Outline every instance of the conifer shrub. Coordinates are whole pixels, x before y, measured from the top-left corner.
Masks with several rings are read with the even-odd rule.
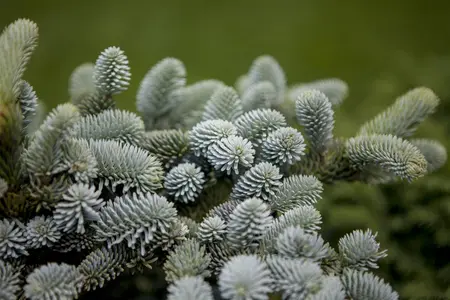
[[[357,229],[342,235],[333,247],[322,235],[322,216],[317,206],[327,185],[348,182],[381,184],[400,179],[410,183],[441,167],[446,159],[444,148],[436,141],[411,139],[418,125],[436,109],[439,99],[429,88],[418,87],[401,96],[386,111],[363,125],[353,138],[335,137],[334,112],[346,96],[348,88],[342,80],[330,79],[299,85],[288,85],[283,69],[273,57],[266,55],[256,58],[245,75],[240,77],[235,88],[213,78],[187,85],[187,67],[177,58],[166,58],[151,67],[141,82],[136,97],[136,113],[116,108],[115,96],[128,88],[132,74],[125,51],[118,47],[105,48],[93,63],[84,63],[75,69],[69,80],[70,102],[58,105],[40,121],[38,94],[23,77],[27,64],[37,44],[38,32],[36,24],[21,18],[8,26],[0,37],[0,294],[2,299],[79,299],[93,297],[114,297],[108,292],[128,282],[123,278],[141,278],[141,273],[151,277],[150,283],[140,286],[157,299],[399,299],[399,294],[386,280],[376,274],[379,262],[389,254],[379,243],[376,232],[369,228]],[[129,299],[135,295],[127,293],[121,297]]]

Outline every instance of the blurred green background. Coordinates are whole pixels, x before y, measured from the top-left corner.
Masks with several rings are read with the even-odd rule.
[[[188,73],[188,82],[214,77],[232,86],[237,77],[247,71],[253,59],[262,54],[273,55],[285,70],[289,84],[329,77],[339,77],[349,84],[350,94],[336,114],[336,135],[351,136],[362,123],[379,112],[410,88],[420,85],[431,87],[442,99],[441,109],[421,127],[416,136],[436,138],[450,149],[450,125],[448,118],[450,111],[450,3],[446,1],[379,0],[375,1],[348,0],[248,1],[152,1],[88,0],[68,1],[46,0],[3,0],[0,16],[0,26],[4,27],[19,17],[34,19],[40,27],[40,43],[25,77],[35,88],[39,97],[49,109],[68,100],[67,83],[72,70],[83,62],[94,62],[101,51],[109,46],[120,46],[129,57],[132,74],[132,83],[128,91],[117,97],[119,107],[135,111],[135,95],[140,81],[151,66],[164,57],[172,56],[181,59],[185,63]],[[394,285],[405,299],[412,296],[450,295],[450,266],[448,254],[450,250],[450,171],[448,163],[442,170],[411,185],[403,183],[380,187],[346,184],[329,187],[321,204],[325,220],[324,228],[331,241],[352,229],[369,227],[380,231],[381,246],[390,250],[390,259],[385,262],[380,271],[381,275]]]

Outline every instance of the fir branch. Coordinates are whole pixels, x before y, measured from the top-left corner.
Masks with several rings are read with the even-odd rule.
[[[180,130],[174,129],[169,130],[155,130],[149,131],[145,133],[141,143],[141,147],[157,157],[161,162],[166,169],[169,169],[189,151],[189,134]]]
[[[69,299],[76,299],[79,294],[79,288],[82,280],[82,276],[75,267],[64,263],[59,264],[55,263],[49,263],[36,269],[26,277],[26,284],[24,287],[25,296],[31,300],[46,300]]]
[[[123,185],[124,192],[136,188],[144,192],[150,191],[154,191],[162,187],[163,175],[163,170],[161,164],[156,157],[144,150],[135,146],[115,141],[99,140],[89,140],[90,148],[98,163],[98,174],[104,184],[110,186],[114,189],[119,185]]]
[[[33,22],[26,19],[19,19],[14,22],[5,28],[0,36],[0,103],[13,103],[19,96],[21,92],[22,78],[32,54],[37,45],[38,33],[38,26]]]
[[[169,283],[187,276],[194,276],[209,277],[210,273],[208,267],[211,259],[204,246],[200,245],[200,243],[193,239],[189,239],[176,246],[174,250],[170,252],[163,267],[166,274],[166,279]]]
[[[419,125],[430,115],[434,113],[440,101],[438,97],[430,89],[423,87],[419,87],[409,91],[395,100],[395,101],[391,106],[381,113],[376,116],[371,120],[365,123],[359,130],[358,135],[393,135],[402,138],[410,137],[416,130]]]
[[[140,248],[142,256],[146,253],[145,246],[155,242],[158,238],[157,234],[167,232],[176,220],[177,212],[172,203],[168,202],[166,198],[155,194],[149,193],[144,194],[140,193],[134,193],[125,195],[107,203],[99,212],[99,220],[92,225],[96,231],[98,240],[107,242],[109,248],[124,241],[129,248],[135,249],[137,245]]]
[[[249,87],[245,91],[242,96],[242,101],[243,111],[246,112],[256,109],[270,108],[277,103],[277,93],[273,84],[269,81],[262,81],[254,84]]]
[[[270,214],[270,207],[260,199],[256,198],[250,198],[237,205],[231,214],[230,219],[227,225],[227,241],[232,247],[240,249],[249,247],[254,248],[262,238],[267,229],[271,226],[273,220]]]
[[[254,299],[269,300],[269,293],[272,292],[271,285],[272,282],[269,270],[265,262],[261,261],[256,255],[240,255],[234,257],[228,262],[225,264],[219,276],[218,281],[221,294],[225,299]]]
[[[368,270],[368,268],[378,268],[377,261],[387,256],[387,250],[380,251],[379,249],[380,245],[376,240],[377,233],[373,234],[370,230],[364,232],[360,230],[356,230],[351,233],[346,235],[339,240],[339,251],[345,266],[361,270]]]
[[[144,124],[141,118],[134,113],[116,109],[111,110],[106,110],[98,114],[85,116],[78,121],[73,127],[70,132],[71,136],[78,138],[100,140],[100,139],[120,141],[131,144],[136,146],[140,146],[144,133]]]
[[[276,248],[278,254],[284,257],[291,258],[307,258],[315,261],[319,261],[328,256],[328,249],[325,245],[325,243],[321,236],[316,232],[308,233],[303,230],[300,226],[289,226],[277,237]]]
[[[20,94],[18,98],[20,105],[22,113],[23,119],[23,124],[22,128],[25,133],[25,135],[29,135],[31,133],[30,126],[33,122],[36,116],[38,107],[38,99],[36,93],[31,85],[27,81],[22,80],[20,88]]]
[[[15,219],[10,220],[6,219],[2,219],[0,222],[0,256],[4,259],[13,258],[17,258],[23,255],[28,255],[27,246],[26,229],[24,225],[19,221]]]
[[[307,233],[313,233],[318,231],[322,222],[321,216],[318,210],[311,206],[307,205],[303,205],[292,209],[283,214],[274,220],[271,225],[264,234],[261,244],[263,250],[267,253],[272,253],[272,254],[276,252],[276,243],[279,235],[287,228],[291,226],[297,226],[303,229]]]
[[[305,259],[294,259],[271,255],[266,260],[267,264],[271,272],[273,280],[273,287],[274,291],[281,292],[283,296],[283,299],[291,300],[300,299],[306,299],[312,296],[318,292],[323,284],[322,283],[325,277],[319,265],[311,260]]]
[[[131,77],[128,59],[125,55],[123,50],[118,47],[107,47],[99,56],[96,62],[93,75],[94,81],[98,91],[103,95],[107,95],[109,96],[123,92],[128,88],[130,77]]]
[[[171,169],[166,176],[164,186],[167,191],[169,195],[173,196],[176,201],[187,203],[195,201],[198,197],[203,188],[206,181],[204,174],[199,167],[192,163],[182,163]]]
[[[384,282],[384,280],[371,273],[347,268],[341,277],[341,280],[345,288],[347,296],[353,299],[381,300],[398,300],[399,296],[397,292],[393,291],[392,287],[388,284]]]
[[[189,140],[190,146],[192,150],[198,156],[202,155],[206,155],[209,147],[216,143],[223,138],[229,137],[230,136],[237,135],[237,129],[231,122],[223,120],[206,120],[208,121],[203,121],[194,126],[190,132],[189,136]]]
[[[304,128],[307,139],[313,151],[320,154],[324,153],[328,148],[333,138],[334,120],[334,113],[332,109],[331,103],[326,96],[326,95],[319,91],[315,90],[308,90],[299,94],[295,103],[296,109],[296,115],[298,123]]]
[[[339,106],[348,95],[348,84],[342,80],[338,78],[328,78],[324,79],[321,79],[310,82],[295,85],[289,88],[288,95],[291,100],[294,101],[304,92],[310,90],[317,90],[321,92],[326,95],[326,96],[334,107]]]
[[[20,274],[13,265],[5,261],[0,260],[0,299],[7,300],[13,300],[17,299],[17,295],[20,289]]]
[[[111,248],[104,247],[98,248],[87,255],[77,268],[78,272],[83,275],[82,288],[83,291],[91,291],[102,287],[108,282],[113,280],[125,271],[125,264],[130,258],[129,250],[122,245],[118,245]]]
[[[27,246],[30,248],[37,248],[46,247],[50,248],[59,241],[62,235],[55,220],[52,217],[36,216],[27,223],[26,228]]]
[[[61,148],[64,141],[68,134],[69,129],[79,120],[80,116],[77,108],[73,104],[65,103],[57,106],[47,117],[39,129],[34,135],[32,140],[24,155],[24,160],[28,173],[35,177],[51,175],[58,171],[59,164],[61,164],[63,155],[64,154]]]
[[[69,94],[72,104],[78,105],[86,96],[95,94],[97,92],[97,88],[94,79],[95,65],[91,63],[83,63],[74,69],[69,79]]]
[[[221,139],[208,148],[207,157],[209,162],[213,165],[215,169],[220,171],[225,172],[229,175],[233,172],[236,175],[252,166],[254,159],[255,151],[251,143],[246,139],[239,136],[232,135]]]
[[[175,104],[170,113],[170,122],[175,128],[184,129],[189,129],[196,125],[202,118],[206,103],[210,100],[215,91],[220,88],[225,86],[224,82],[212,79],[199,81],[193,84],[177,89],[170,94]]]
[[[323,185],[315,176],[307,175],[292,175],[283,179],[282,184],[275,194],[275,195],[269,198],[269,202],[271,206],[272,210],[282,213],[286,212],[296,207],[304,205],[314,205],[321,197],[323,190]]]
[[[87,184],[77,183],[78,184],[73,184],[63,196],[63,199],[57,203],[54,213],[54,219],[63,232],[68,232],[85,233],[85,224],[90,221],[94,221],[99,219],[99,214],[98,210],[103,206],[103,199],[99,198],[101,190],[96,191],[94,187]]]
[[[265,141],[263,142],[261,150],[261,159],[272,163],[281,167],[294,164],[296,162],[301,160],[301,158],[305,153],[304,151],[306,147],[304,143],[304,139],[301,133],[295,129],[290,127],[285,127],[276,130],[270,133]]]
[[[420,139],[414,139],[410,140],[411,144],[419,149],[419,150],[424,156],[427,162],[427,170],[429,174],[439,169],[445,165],[448,157],[446,148],[442,144],[434,140],[426,139],[418,138]]]
[[[267,162],[261,162],[251,168],[242,175],[233,187],[231,198],[237,200],[242,200],[253,197],[260,197],[266,201],[273,196],[282,184],[281,180],[283,176],[277,167]]]
[[[259,82],[266,81],[271,82],[275,89],[277,94],[276,101],[276,105],[280,104],[284,101],[286,85],[286,80],[285,76],[284,71],[277,61],[271,56],[267,55],[263,55],[255,59],[252,64],[248,73],[247,85],[251,86]]]
[[[243,112],[242,103],[237,93],[233,88],[229,87],[219,87],[212,95],[210,99],[206,104],[203,112],[202,121],[213,120],[219,119],[234,122]]]
[[[234,123],[237,129],[239,135],[250,140],[256,147],[262,144],[267,137],[269,133],[283,127],[286,127],[287,125],[285,117],[279,112],[275,110],[271,109],[256,109],[243,114]]]
[[[414,146],[406,140],[390,135],[375,135],[363,136],[348,139],[346,146],[346,154],[354,168],[361,170],[367,169],[371,167],[377,167],[403,179],[410,181],[425,175],[427,171],[427,162],[425,158],[418,148]]]
[[[172,93],[178,89],[185,86],[186,78],[186,72],[184,64],[180,60],[173,58],[165,58],[159,62],[149,70],[142,81],[141,81],[136,100],[137,109],[142,115],[147,130],[152,129],[159,129],[154,127],[158,119],[166,115],[174,106],[174,99],[172,99]]]
[[[211,243],[220,242],[224,240],[226,232],[227,227],[224,221],[218,216],[213,216],[205,218],[199,225],[198,228],[197,236],[201,243],[207,243],[205,244]]]
[[[213,300],[213,294],[211,286],[200,276],[188,276],[177,280],[170,285],[167,290],[168,294],[167,300]]]

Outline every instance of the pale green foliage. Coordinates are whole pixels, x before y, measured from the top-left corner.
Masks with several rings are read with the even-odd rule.
[[[180,221],[182,221],[178,223],[182,223],[185,224],[188,229],[188,236],[186,237],[195,237],[197,234],[199,230],[199,224],[194,220],[188,217],[184,216],[180,216]]]
[[[205,181],[205,176],[199,167],[192,163],[184,163],[178,165],[170,170],[166,176],[164,186],[168,194],[172,196],[176,201],[187,203],[195,201],[198,197],[203,188]]]
[[[61,233],[58,227],[58,225],[52,217],[36,216],[28,222],[26,228],[27,246],[31,248],[52,247],[61,237]]]
[[[206,154],[210,146],[216,143],[223,138],[229,137],[230,136],[237,135],[237,129],[231,122],[223,120],[208,120],[199,123],[191,129],[189,136],[189,140],[190,146],[193,151],[197,156]]]
[[[175,281],[167,288],[168,294],[167,300],[214,300],[212,290],[209,284],[200,276],[188,276]]]
[[[283,299],[295,300],[296,299],[306,299],[317,293],[320,289],[323,281],[325,277],[319,265],[316,263],[306,259],[301,259],[285,258],[277,256],[271,256],[266,259],[274,281],[274,290],[283,293]]]
[[[223,297],[226,299],[239,300],[268,300],[269,298],[268,294],[272,291],[271,286],[272,281],[269,270],[264,261],[254,255],[241,255],[233,257],[229,262],[227,262],[224,266],[219,276],[219,288]]]
[[[90,221],[99,220],[99,215],[98,211],[103,205],[103,199],[99,198],[101,191],[99,190],[95,190],[95,187],[80,183],[78,183],[71,186],[63,196],[63,199],[57,203],[54,213],[54,218],[59,227],[66,232],[70,232],[74,231],[81,234],[85,233],[85,224]]]
[[[83,97],[79,102],[75,104],[79,109],[80,113],[84,116],[84,115],[97,114],[105,110],[113,109],[115,106],[115,102],[112,96],[105,94],[104,96],[97,91],[93,94],[88,94]]]
[[[89,146],[88,140],[83,139],[79,139],[71,138],[66,140],[62,147],[63,156],[62,161],[57,169],[59,173],[65,171],[69,174],[73,176],[76,181],[81,182],[87,182],[90,180],[97,178],[98,169],[97,166],[97,161],[94,156]]]
[[[208,243],[219,242],[223,240],[225,236],[227,227],[224,221],[218,216],[210,216],[212,217],[205,218],[199,225],[198,229],[197,236],[200,241],[204,243]]]
[[[326,95],[326,96],[333,106],[339,106],[348,95],[348,87],[347,83],[342,80],[338,78],[328,78],[326,79],[321,79],[310,82],[295,85],[289,88],[289,97],[292,101],[296,101],[299,95],[308,90],[317,90],[321,92]]]
[[[287,126],[286,120],[284,116],[279,112],[275,110],[271,109],[257,109],[245,113],[237,119],[234,123],[237,129],[239,135],[250,140],[250,141],[256,145],[260,145],[266,138],[269,133],[277,129]]]
[[[248,78],[245,83],[250,86],[260,82],[265,81],[271,82],[275,89],[277,95],[275,104],[281,104],[284,100],[286,85],[286,80],[285,75],[283,70],[277,61],[271,56],[267,55],[263,55],[255,59],[252,64],[248,73]]]
[[[242,98],[242,104],[244,112],[250,111],[254,109],[263,108],[269,108],[276,104],[277,100],[277,94],[273,84],[269,81],[262,81],[252,85],[243,93]]]
[[[243,95],[246,91],[247,89],[250,85],[249,78],[247,74],[243,74],[243,75],[238,76],[234,84],[235,88],[240,95]]]
[[[406,140],[392,135],[374,135],[364,136],[365,135],[351,138],[347,141],[346,150],[347,155],[351,163],[355,168],[378,167],[403,179],[412,180],[425,175],[427,171],[427,161],[419,149]]]
[[[76,299],[78,296],[78,292],[82,277],[77,270],[76,267],[63,263],[59,264],[55,263],[49,263],[34,270],[26,279],[26,284],[24,287],[25,296],[31,300],[63,300]]]
[[[346,296],[343,284],[337,276],[327,276],[322,279],[321,285],[321,289],[317,293],[310,297],[313,300],[345,300]]]
[[[152,155],[148,152],[142,149],[129,144],[125,144],[117,141],[99,140],[90,140],[90,148],[98,163],[98,173],[104,183],[116,189],[117,185],[124,185],[124,190],[126,191],[132,188],[137,188],[145,192],[157,190],[162,187],[163,173],[161,163]]]
[[[87,63],[81,65],[74,70],[69,81],[69,92],[72,102],[79,108],[82,115],[97,114],[105,110],[112,109],[116,106],[112,95],[118,94],[124,91],[128,88],[129,82],[131,76],[127,58],[122,50],[118,47],[107,47],[103,52],[101,52],[94,65]]]
[[[281,232],[277,239],[276,247],[277,253],[284,257],[293,258],[307,258],[316,261],[320,260],[328,255],[328,251],[322,238],[317,232],[306,233],[300,226],[289,226]]]
[[[176,220],[177,212],[172,203],[168,202],[166,198],[155,194],[150,193],[142,194],[134,193],[130,195],[125,195],[112,202],[108,202],[100,211],[99,215],[99,219],[93,226],[96,230],[96,234],[99,240],[107,240],[108,248],[125,241],[128,247],[133,249],[139,246],[142,254],[145,253],[145,245],[152,243],[158,238],[156,233],[168,231]]]
[[[190,129],[191,128],[201,121],[206,103],[208,102],[213,94],[218,88],[225,87],[224,83],[220,81],[212,79],[206,79],[178,89],[171,94],[171,98],[175,103],[170,115],[171,123],[176,128]]]
[[[399,295],[387,284],[381,279],[371,273],[350,269],[346,269],[343,273],[341,280],[346,289],[347,295],[353,299],[381,300],[395,300],[399,299]]]
[[[118,276],[125,270],[124,267],[130,256],[129,251],[121,245],[119,246],[115,246],[111,248],[104,247],[98,248],[85,257],[77,268],[79,272],[83,277],[82,290],[87,291],[95,290],[103,287],[105,283],[116,278]]]
[[[55,244],[53,248],[57,251],[62,253],[73,251],[82,252],[95,249],[100,246],[100,243],[96,240],[94,235],[96,231],[91,227],[87,227],[85,233],[81,234],[74,231],[67,233],[63,234],[57,244]]]
[[[37,25],[32,21],[25,19],[18,19],[4,29],[0,37],[0,94],[1,102],[11,103],[15,101],[19,96],[21,92],[21,87],[22,83],[21,79],[33,52],[37,45],[38,33]]]
[[[303,206],[299,206],[290,210],[283,214],[279,217],[275,219],[269,228],[265,232],[262,240],[262,244],[265,251],[269,253],[275,253],[276,246],[276,242],[280,234],[287,228],[293,226],[297,226],[303,229],[307,233],[313,233],[319,230],[322,222],[321,216],[319,212],[313,206],[305,205]]]
[[[171,129],[173,130],[156,130],[145,132],[143,139],[142,137],[141,147],[157,157],[161,162],[166,169],[170,168],[176,161],[182,158],[184,154],[188,152],[189,148],[189,140],[188,133],[184,132],[181,130]]]
[[[73,104],[65,103],[57,106],[48,116],[35,134],[25,154],[24,160],[28,171],[32,176],[41,176],[50,175],[58,171],[59,165],[62,162],[63,152],[61,148],[71,126],[80,119],[80,115],[77,108]]]
[[[275,164],[279,166],[290,165],[297,161],[301,160],[301,157],[305,154],[304,151],[306,146],[304,143],[304,139],[301,133],[295,129],[290,127],[285,127],[276,130],[270,133],[262,145],[261,154],[261,159]]]
[[[20,88],[20,94],[18,98],[20,105],[22,113],[23,119],[23,130],[28,134],[30,130],[30,125],[33,121],[36,116],[38,104],[38,99],[34,90],[32,86],[26,81],[22,80]]]
[[[14,300],[17,298],[15,295],[20,289],[20,285],[19,277],[20,273],[15,270],[14,266],[7,262],[0,260],[0,299],[7,300]]]
[[[424,156],[427,162],[427,167],[428,173],[434,172],[444,166],[447,161],[448,156],[446,148],[442,144],[437,141],[433,140],[419,138],[410,140],[411,144],[419,149],[419,150]]]
[[[209,277],[211,272],[207,269],[210,262],[210,254],[206,253],[206,248],[194,239],[188,239],[177,246],[169,254],[163,268],[166,273],[166,280],[170,282],[181,279],[186,276],[196,276]]]
[[[264,232],[266,232],[267,228],[271,226],[272,218],[270,215],[270,207],[260,199],[256,198],[250,198],[237,205],[230,217],[227,228],[228,228],[227,240],[232,247],[237,248],[255,247],[258,241],[262,239]]]
[[[364,272],[378,267],[378,261],[386,256],[370,230],[357,230],[340,238],[337,251],[320,236],[321,216],[315,206],[320,198],[325,184],[339,181],[388,182],[398,177],[412,180],[443,166],[447,160],[446,150],[436,141],[421,139],[406,140],[423,120],[434,111],[440,100],[428,88],[418,88],[403,95],[387,110],[363,126],[357,136],[348,139],[334,136],[334,108],[348,95],[348,86],[341,80],[332,78],[295,85],[286,93],[287,82],[282,68],[273,57],[265,55],[255,59],[248,73],[240,78],[236,90],[217,80],[206,79],[186,86],[186,72],[183,62],[174,58],[163,59],[147,72],[137,92],[136,106],[141,116],[115,108],[114,95],[128,89],[130,77],[128,59],[119,47],[110,47],[102,51],[95,64],[84,64],[75,69],[69,81],[69,92],[72,103],[59,105],[43,120],[41,106],[31,85],[21,78],[36,42],[37,28],[33,22],[20,20],[7,27],[0,40],[0,241],[0,298],[42,300],[73,299],[103,287],[123,273],[130,276],[158,266],[150,272],[158,277],[162,270],[169,284],[167,299],[213,299],[218,293],[222,299],[262,300],[274,297],[289,300],[399,299],[391,287],[373,274]],[[49,262],[71,260],[72,265]],[[212,287],[204,280],[210,276]],[[302,129],[298,130],[293,113]]]
[[[95,64],[90,63],[83,63],[74,69],[69,79],[69,95],[73,104],[78,104],[87,96],[92,95],[96,93],[97,89],[94,79]]]
[[[245,172],[234,186],[231,195],[232,199],[239,199],[243,200],[247,198],[254,197],[262,198],[264,201],[271,197],[274,196],[279,187],[282,185],[281,180],[283,176],[277,167],[267,162],[261,162]]]
[[[242,103],[237,93],[233,88],[224,86],[226,87],[219,87],[212,95],[210,99],[206,104],[203,112],[202,121],[213,120],[219,119],[234,122],[243,112]]]
[[[27,244],[26,231],[24,224],[17,220],[10,220],[4,219],[0,221],[0,257],[3,259],[12,258],[16,258],[22,255],[28,255],[28,251],[26,249]]]
[[[292,175],[283,179],[282,184],[273,197],[269,197],[269,202],[273,210],[280,212],[285,212],[293,208],[303,205],[313,205],[320,199],[323,191],[323,185],[316,177],[309,175]]]
[[[400,97],[387,109],[363,125],[360,129],[358,135],[367,135],[374,134],[399,136],[399,138],[403,138],[411,136],[416,130],[419,125],[423,122],[425,118],[434,113],[440,101],[438,97],[430,89],[423,87],[419,87],[409,91]]]
[[[320,153],[325,152],[333,138],[334,120],[334,112],[331,103],[328,99],[325,94],[317,90],[308,90],[298,94],[295,104],[297,122],[304,128],[307,139],[313,151]]]
[[[387,250],[379,251],[380,244],[375,239],[377,234],[373,234],[370,230],[364,232],[360,230],[356,230],[348,234],[347,234],[339,240],[339,253],[342,257],[344,264],[353,268],[362,270],[366,270],[370,268],[378,268],[377,264],[378,260],[387,256]]]
[[[159,62],[149,70],[141,82],[137,95],[137,109],[142,115],[147,130],[154,129],[158,119],[166,115],[175,104],[171,94],[185,85],[186,79],[186,71],[183,63],[177,59],[173,58],[165,58]]]
[[[115,140],[124,142],[139,146],[144,134],[144,124],[141,118],[134,113],[116,109],[111,110],[106,110],[98,114],[85,116],[72,127],[70,134],[71,136],[79,138],[101,140],[99,139],[110,140]]]
[[[229,200],[225,202],[216,206],[209,211],[207,217],[217,216],[223,220],[227,223],[229,221],[231,214],[236,207],[242,201],[238,200]]]
[[[234,174],[238,174],[244,170],[248,169],[253,164],[255,152],[251,143],[247,139],[237,136],[232,135],[221,139],[208,148],[207,156],[208,160],[217,170],[225,172],[229,175],[233,172]]]
[[[131,75],[130,72],[130,68],[128,64],[128,60],[123,51],[117,47],[107,47],[99,56],[96,62],[94,70],[94,81],[98,91],[103,95],[109,95],[118,94],[127,89]]]

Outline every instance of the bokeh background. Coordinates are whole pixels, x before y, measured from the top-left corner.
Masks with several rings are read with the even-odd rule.
[[[450,21],[450,3],[445,1],[379,0],[375,1],[353,0],[338,1],[326,0],[271,1],[265,0],[220,1],[88,0],[66,1],[50,0],[1,0],[0,27],[4,27],[19,17],[29,18],[38,23],[40,30],[40,43],[25,77],[34,87],[48,109],[68,100],[68,78],[75,67],[85,62],[94,62],[101,51],[109,46],[120,46],[129,57],[132,74],[132,83],[128,91],[116,97],[119,107],[135,111],[135,95],[140,81],[151,66],[169,55],[185,62],[188,73],[188,82],[211,78],[219,79],[230,85],[234,84],[237,77],[247,71],[253,59],[262,54],[273,55],[285,70],[289,84],[336,76],[347,82],[350,88],[350,95],[336,113],[336,135],[351,136],[362,123],[393,102],[395,98],[413,87],[423,85],[431,88],[443,99],[440,109],[420,127],[417,136],[437,139],[450,149]],[[381,187],[353,184],[339,184],[327,187],[324,198],[320,204],[324,219],[324,233],[332,242],[351,229],[369,227],[378,232],[382,247],[389,249],[389,255],[378,272],[399,291],[403,299],[419,296],[450,296],[450,220],[450,170],[448,164],[438,172],[411,184],[399,183]],[[135,288],[145,289],[142,284]]]

